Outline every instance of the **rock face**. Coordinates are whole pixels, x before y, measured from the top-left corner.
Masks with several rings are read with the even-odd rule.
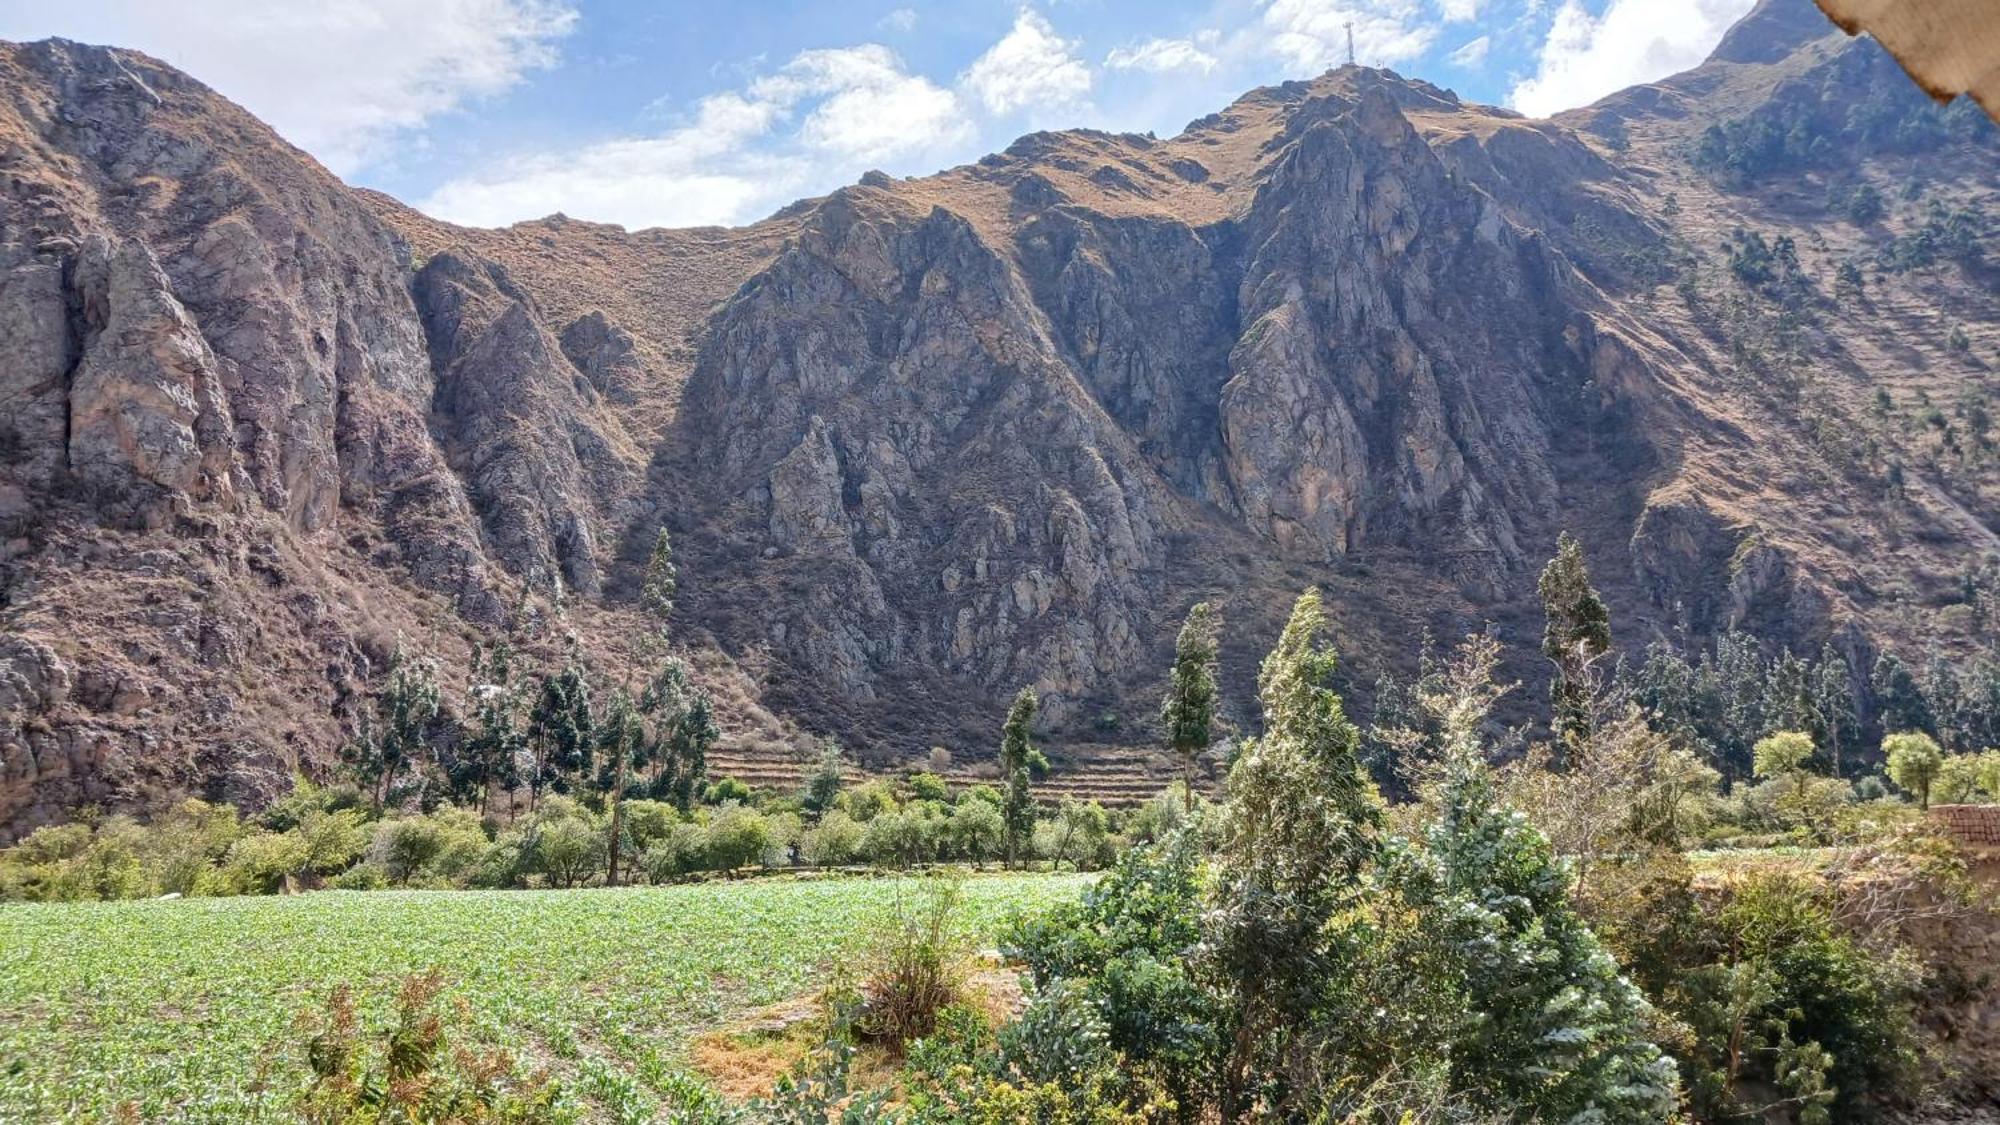
[[[683,567],[677,628],[711,673],[739,685],[724,726],[761,707],[884,761],[942,744],[975,761],[1015,686],[1040,688],[1051,739],[1143,742],[1173,625],[1197,597],[1223,603],[1230,706],[1247,722],[1253,659],[1300,585],[1325,585],[1358,683],[1410,658],[1414,634],[1495,627],[1532,650],[1534,574],[1561,528],[1579,531],[1628,645],[1662,632],[1751,629],[1777,642],[1898,644],[1900,594],[1947,588],[1970,554],[2000,551],[1994,469],[1970,453],[1950,461],[1866,415],[1876,385],[1953,403],[1981,388],[2000,336],[2000,286],[1978,254],[1930,271],[1878,270],[1863,303],[1834,304],[1835,267],[1918,230],[1914,207],[1867,228],[1830,221],[1822,204],[1704,179],[1685,160],[1700,130],[1837,86],[1893,99],[1892,75],[1800,15],[1802,0],[1768,0],[1702,69],[1553,121],[1530,121],[1385,72],[1354,68],[1254,92],[1169,140],[1083,131],[1036,134],[983,161],[913,182],[878,175],[739,231],[630,231],[556,218],[499,231],[458,230],[342,184],[199,83],[141,55],[50,40],[0,53],[0,668],[0,839],[87,802],[140,805],[190,790],[254,800],[328,762],[381,663],[400,642],[462,662],[464,643],[566,593],[573,628],[615,676],[647,544],[670,529]],[[1778,296],[1729,275],[1720,246],[1734,225],[1794,232],[1807,294]],[[2000,160],[1985,134],[1922,162],[1928,191],[1990,204]],[[1921,304],[1963,330],[1969,350],[1912,334],[1908,310]],[[1911,172],[1873,166],[1868,147],[1824,194]],[[1843,427],[1872,434],[1872,452],[1840,453]]]

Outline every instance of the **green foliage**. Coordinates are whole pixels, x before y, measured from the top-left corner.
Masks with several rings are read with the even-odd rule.
[[[906,783],[914,800],[944,803],[949,801],[951,797],[949,787],[943,778],[933,773],[920,771],[912,774],[906,779]]]
[[[1780,731],[1761,740],[1754,747],[1753,766],[1757,776],[1768,779],[1777,778],[1804,771],[1817,751],[1810,734],[1796,731]]]
[[[1931,790],[1943,765],[1943,753],[1934,739],[1922,732],[1902,732],[1887,735],[1883,741],[1888,776],[1901,788],[1917,797],[1921,808],[1928,808]]]
[[[476,814],[465,809],[447,808],[431,814],[400,816],[377,823],[369,850],[370,860],[383,871],[388,880],[399,885],[448,886],[471,871],[486,855],[490,842]]]
[[[1208,602],[1192,605],[1176,640],[1175,653],[1160,717],[1168,749],[1180,759],[1187,798],[1192,801],[1195,760],[1209,748],[1213,735],[1217,697],[1216,672],[1219,618]]]
[[[1594,685],[1591,674],[1592,664],[1609,650],[1611,639],[1608,609],[1591,584],[1579,542],[1566,531],[1558,537],[1557,552],[1539,576],[1538,592],[1544,606],[1545,624],[1542,648],[1554,668],[1550,689],[1554,713],[1553,726],[1559,738],[1572,741],[1589,733]]]
[[[842,810],[834,809],[825,813],[817,824],[804,833],[800,844],[801,857],[806,863],[817,866],[839,866],[853,863],[862,858],[865,833],[863,827]]]
[[[1665,1121],[1674,1113],[1678,1094],[1675,1066],[1649,1037],[1652,1009],[1583,920],[1571,901],[1569,874],[1542,833],[1499,799],[1482,734],[1500,690],[1491,684],[1498,648],[1490,638],[1469,639],[1428,705],[1438,719],[1433,816],[1418,848],[1399,841],[1388,863],[1398,909],[1415,913],[1397,943],[1392,961],[1410,976],[1405,993],[1429,1025],[1412,1030],[1420,1052],[1447,1060],[1447,1085],[1479,1112],[1541,1120]]]
[[[733,872],[744,867],[762,864],[775,839],[771,822],[762,814],[743,805],[731,803],[724,805],[713,813],[708,824],[705,843],[706,858],[709,868],[726,872]]]
[[[1037,697],[1031,688],[1024,687],[1016,695],[1003,726],[999,760],[1001,776],[1006,785],[1001,810],[1005,833],[1005,852],[1008,865],[1013,866],[1024,856],[1035,827],[1035,805],[1031,789],[1032,775],[1047,768],[1047,760],[1032,743],[1032,729],[1038,705]]]
[[[546,788],[561,793],[569,791],[590,774],[594,727],[588,681],[577,653],[572,649],[570,658],[559,671],[544,677],[529,717],[526,736],[533,753],[533,764],[527,781],[533,802]]]
[[[376,808],[381,808],[398,795],[397,780],[424,764],[428,726],[439,712],[441,701],[434,665],[428,660],[411,660],[399,648],[391,657],[384,687],[377,697],[373,722],[365,715],[359,732],[342,753],[357,779],[369,788]]]
[[[705,803],[712,805],[733,804],[748,804],[753,798],[753,793],[747,784],[734,777],[725,777],[707,787],[704,797]]]
[[[1229,801],[1221,820],[1207,935],[1200,954],[1204,972],[1232,1005],[1233,1042],[1224,1070],[1220,1109],[1227,1120],[1247,1109],[1254,1075],[1279,1072],[1284,1045],[1294,1029],[1325,1001],[1322,990],[1351,956],[1355,933],[1339,923],[1359,903],[1365,874],[1377,855],[1381,810],[1357,763],[1358,732],[1344,714],[1340,698],[1327,684],[1338,664],[1335,652],[1321,641],[1326,625],[1319,592],[1302,593],[1278,642],[1263,664],[1259,678],[1266,733],[1246,745],[1228,777]]]
[[[1763,1107],[1758,1084],[1776,1087],[1802,1108],[1801,1120],[1852,1119],[1870,1098],[1908,1090],[1918,1073],[1905,977],[1838,929],[1825,891],[1793,875],[1768,873],[1745,881],[1713,920],[1710,935],[1714,960],[1676,985],[1676,1008],[1685,1013],[1697,1035],[1690,1086],[1698,1110],[1712,1116],[1755,1111]]]
[[[470,694],[474,708],[474,723],[445,772],[452,800],[484,808],[492,791],[511,793],[521,782],[517,764],[529,741],[519,721],[520,689],[513,676],[511,650],[503,641],[483,651],[475,646],[472,660]]]
[[[821,817],[834,808],[843,784],[842,768],[843,752],[838,742],[828,739],[821,744],[816,767],[808,777],[801,800],[802,808],[813,817]]]
[[[658,532],[649,557],[641,591],[641,605],[663,634],[671,616],[677,591],[677,573],[668,532],[663,526]]]
[[[946,830],[954,852],[958,857],[971,861],[979,867],[999,853],[1005,842],[1005,824],[999,808],[991,801],[971,799],[960,802],[951,815]]]

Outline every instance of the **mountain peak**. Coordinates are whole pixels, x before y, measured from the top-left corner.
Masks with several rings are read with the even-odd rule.
[[[1837,31],[1811,0],[1760,0],[1752,11],[1728,30],[1707,61],[1756,64],[1776,62],[1800,48]]]

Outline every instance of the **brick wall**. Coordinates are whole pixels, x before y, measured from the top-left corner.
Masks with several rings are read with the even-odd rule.
[[[1928,813],[1933,822],[1963,846],[2000,849],[2000,806],[1952,805],[1939,805],[1931,808]]]

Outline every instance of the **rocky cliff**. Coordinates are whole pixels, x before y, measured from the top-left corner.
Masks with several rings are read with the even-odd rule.
[[[2000,468],[1977,415],[2000,362],[2000,287],[1986,247],[2000,154],[1991,124],[1939,117],[1875,47],[1800,16],[1807,0],[1768,0],[1698,70],[1547,122],[1471,104],[1426,83],[1357,67],[1254,92],[1170,139],[1080,131],[1034,135],[977,164],[910,181],[879,175],[741,230],[631,231],[555,218],[496,231],[452,228],[337,180],[201,84],[139,54],[56,41],[0,47],[0,297],[0,835],[85,803],[141,803],[188,788],[253,799],[326,764],[385,655],[399,643],[451,656],[562,590],[575,630],[606,668],[618,667],[645,546],[664,525],[682,550],[681,635],[724,695],[736,755],[780,756],[807,731],[837,733],[878,763],[945,745],[977,761],[1006,694],[1037,684],[1055,742],[1142,742],[1174,622],[1193,599],[1218,598],[1232,627],[1225,673],[1244,721],[1253,654],[1297,586],[1326,585],[1358,681],[1409,659],[1413,635],[1494,626],[1531,648],[1534,574],[1561,528],[1582,534],[1626,640],[1744,626],[1792,643],[1909,644],[1922,631],[1965,646],[1996,627],[1953,591],[2000,549]],[[1768,129],[1781,126],[1774,172],[1721,164]],[[1831,114],[1834,94],[1904,124],[1888,134]],[[1863,222],[1847,204],[1864,185],[1892,203]],[[1743,266],[1753,234],[1775,263],[1761,276]]]

